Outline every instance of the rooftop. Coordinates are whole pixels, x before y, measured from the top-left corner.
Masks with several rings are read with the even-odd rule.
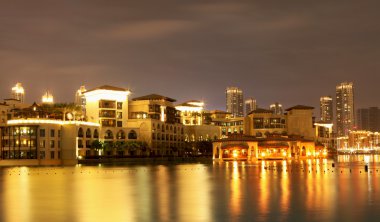
[[[314,107],[302,105],[298,105],[291,107],[285,110],[287,111],[294,110],[294,109],[299,110],[310,110],[314,109]]]
[[[86,91],[83,93],[86,93],[97,90],[108,90],[117,91],[121,91],[126,92],[124,91],[129,91],[129,89],[122,88],[108,85],[104,85],[99,87],[97,87]]]
[[[163,100],[171,102],[176,102],[176,100],[171,98],[156,94],[150,94],[148,95],[139,97],[132,99],[133,101],[150,100]]]

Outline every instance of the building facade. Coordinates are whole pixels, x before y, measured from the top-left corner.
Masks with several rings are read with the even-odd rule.
[[[355,116],[354,112],[355,108],[354,99],[354,87],[352,82],[344,82],[336,86],[336,118],[337,136],[341,137],[342,136],[347,136],[349,132],[349,131],[353,129],[355,125]]]
[[[380,109],[377,107],[370,107],[368,108],[362,108],[357,110],[356,117],[357,128],[358,130],[362,130],[376,132],[380,132]]]
[[[243,97],[243,92],[240,88],[234,87],[227,87],[226,92],[226,108],[227,112],[231,113],[232,117],[242,117],[244,116]]]
[[[282,115],[283,113],[283,108],[282,104],[281,104],[277,102],[275,103],[270,105],[270,109],[272,112],[273,113],[277,115]]]
[[[333,101],[332,97],[328,96],[324,96],[320,98],[320,120],[324,122],[333,122]]]
[[[252,98],[249,98],[245,100],[245,114],[247,115],[251,112],[257,109],[257,102],[256,100]]]
[[[172,155],[182,155],[184,151],[184,127],[180,120],[180,112],[176,110],[174,104],[175,100],[171,98],[155,94],[148,95],[132,99],[129,105],[129,111],[128,128],[138,128],[140,132],[140,140],[146,142],[150,150],[149,151],[151,155],[159,156]]]

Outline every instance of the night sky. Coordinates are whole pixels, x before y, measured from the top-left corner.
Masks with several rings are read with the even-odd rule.
[[[335,1],[266,1],[233,1],[177,0],[173,1],[117,0],[108,1],[104,0],[79,1],[75,0],[58,1],[24,0],[0,0],[0,98],[9,98],[11,87],[17,82],[22,82],[26,90],[28,102],[39,101],[45,89],[51,90],[57,102],[70,102],[74,100],[74,93],[83,83],[88,89],[101,85],[108,84],[132,89],[132,97],[155,93],[175,98],[180,102],[192,99],[205,100],[208,109],[225,109],[225,87],[237,86],[243,89],[245,97],[255,97],[260,107],[266,108],[271,103],[278,101],[286,107],[299,104],[318,106],[320,96],[327,95],[335,96],[335,85],[340,82],[353,80],[356,90],[356,107],[380,106],[380,13],[380,1],[359,1],[355,0]]]

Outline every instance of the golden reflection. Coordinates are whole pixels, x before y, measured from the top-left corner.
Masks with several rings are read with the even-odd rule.
[[[232,171],[230,189],[231,197],[229,203],[230,201],[230,206],[229,208],[233,216],[234,215],[240,215],[241,213],[241,202],[242,198],[241,189],[241,185],[240,187],[241,182],[239,169],[238,162],[236,161],[233,162],[233,167]]]
[[[290,185],[287,169],[287,161],[283,160],[285,161],[282,161],[282,168],[283,172],[280,178],[281,180],[281,198],[280,200],[281,210],[283,214],[283,216],[285,216],[287,215],[290,208],[290,188],[291,190],[289,183]],[[284,221],[287,218],[283,218]]]
[[[179,169],[176,172],[176,181],[173,181],[176,183],[177,193],[172,195],[178,196],[178,205],[173,207],[179,212],[176,212],[178,217],[175,221],[212,221],[211,211],[210,210],[211,206],[211,202],[209,193],[211,192],[210,183],[208,176],[208,171],[203,169],[205,165],[199,164],[190,164],[186,165],[181,165]]]
[[[161,222],[162,221],[169,221],[170,219],[170,185],[169,187],[170,183],[168,172],[168,168],[163,166],[158,166],[158,171],[159,175],[156,175],[155,181],[157,184],[156,188],[158,188],[160,192],[155,191],[156,194],[158,199],[158,216]]]
[[[269,201],[268,199],[270,195],[269,179],[266,170],[267,172],[267,170],[269,166],[268,162],[264,160],[262,160],[261,163],[261,168],[259,185],[260,189],[259,188],[258,199],[259,205],[258,210],[260,215],[267,215],[269,211]]]

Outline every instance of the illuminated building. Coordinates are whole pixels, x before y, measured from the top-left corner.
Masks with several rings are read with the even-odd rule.
[[[256,100],[252,98],[249,98],[245,100],[245,112],[247,116],[250,112],[251,112],[257,109],[257,104]]]
[[[285,114],[274,114],[271,110],[259,109],[251,112],[245,119],[245,134],[247,135],[259,137],[266,137],[267,134],[279,134],[298,135],[311,140],[315,138],[315,131],[313,127],[313,122],[312,120],[313,112],[312,112],[314,108],[308,106],[298,105],[286,109],[287,113]]]
[[[191,100],[191,101],[186,102],[175,106],[176,109],[180,111],[181,119],[181,123],[184,125],[202,125],[203,123],[203,119],[204,103],[200,101],[195,100]]]
[[[17,83],[12,89],[12,98],[18,100],[22,103],[26,102],[25,101],[25,92],[24,88],[23,88],[21,83]]]
[[[154,94],[144,96],[135,98],[129,103],[129,112],[128,127],[137,128],[140,130],[140,139],[148,144],[148,146],[150,155],[162,156],[167,155],[182,155],[184,150],[184,127],[181,123],[180,118],[180,113],[173,104],[176,100],[165,96]]]
[[[54,98],[52,94],[48,91],[46,91],[44,95],[42,97],[42,103],[45,104],[53,104],[54,102]]]
[[[236,134],[243,134],[244,132],[244,117],[233,117],[231,113],[223,111],[217,110],[212,110],[211,112],[210,110],[211,125],[218,126],[221,128],[221,137],[228,137],[229,135]]]
[[[327,152],[323,147],[317,146],[313,140],[309,140],[299,137],[285,135],[269,134],[267,138],[258,138],[253,136],[235,135],[228,138],[224,138],[213,142],[213,160],[246,160],[275,159],[304,158],[322,158],[326,156]]]
[[[236,87],[227,87],[226,92],[226,108],[227,112],[231,113],[232,117],[242,117],[244,116],[243,99],[243,94],[242,90]]]
[[[86,90],[85,86],[81,86],[77,91],[75,95],[75,104],[79,106],[81,106],[83,114],[84,113],[85,113],[86,100],[84,94],[86,91]]]
[[[81,150],[86,149],[88,153],[91,147],[83,147],[83,143],[88,145],[92,140],[97,139],[96,137],[99,126],[98,124],[78,121],[66,121],[50,119],[15,119],[8,121],[6,126],[1,127],[0,165],[73,165],[77,163]],[[90,137],[81,135],[81,130],[90,131],[93,136]],[[83,142],[83,138],[90,142]]]
[[[324,122],[333,122],[333,102],[332,97],[328,96],[324,96],[320,98],[320,120]]]
[[[272,112],[273,113],[277,115],[282,115],[283,113],[283,108],[281,104],[277,102],[275,103],[270,105],[270,109]]]
[[[324,146],[325,147],[331,149],[334,147],[333,128],[333,123],[331,122],[327,122],[319,121],[314,124],[315,128],[316,136],[317,141],[321,142]]]
[[[348,135],[344,137],[341,137],[337,138],[337,149],[338,153],[375,153],[380,151],[380,133],[378,132],[374,132],[362,130],[352,130],[354,131],[349,131]]]
[[[367,108],[362,108],[357,110],[357,116],[356,121],[358,130],[363,130],[375,132],[379,132],[380,130],[380,109],[377,107],[371,107]]]
[[[349,131],[353,129],[354,127],[355,122],[354,120],[355,116],[354,111],[354,87],[352,82],[345,82],[336,86],[336,120],[337,132],[337,136],[341,137],[342,136],[347,136]]]

